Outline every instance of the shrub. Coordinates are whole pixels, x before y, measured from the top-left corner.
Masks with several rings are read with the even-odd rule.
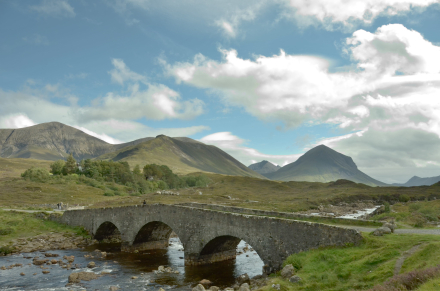
[[[7,246],[2,246],[4,247],[0,247],[0,255],[6,255],[12,253],[12,249],[11,248]]]
[[[390,211],[390,204],[387,202],[385,202],[384,205],[384,212],[389,213]]]
[[[404,194],[399,196],[399,201],[402,202],[406,202],[410,201],[410,197],[408,195]]]
[[[36,182],[45,182],[50,178],[50,174],[48,170],[43,168],[40,168],[32,167],[20,175],[27,180],[33,181]]]
[[[52,175],[62,175],[63,169],[65,165],[65,161],[63,160],[58,160],[56,161],[50,165]]]
[[[13,229],[9,228],[5,228],[7,229],[0,229],[0,235],[8,235],[12,233],[13,233]]]
[[[106,190],[108,191],[105,191],[104,196],[115,196],[114,192],[110,190]]]

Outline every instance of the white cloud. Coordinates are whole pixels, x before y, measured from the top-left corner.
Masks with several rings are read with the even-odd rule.
[[[36,33],[31,36],[24,37],[22,38],[25,42],[37,45],[49,45],[49,42],[46,36],[44,36]]]
[[[78,118],[85,121],[96,120],[106,120],[110,117],[118,119],[137,119],[144,118],[152,120],[175,119],[191,119],[203,113],[204,102],[196,98],[183,101],[179,93],[162,84],[154,84],[148,83],[146,77],[130,70],[122,60],[115,58],[112,62],[115,68],[109,72],[113,81],[122,85],[128,82],[128,90],[122,94],[113,92],[109,92],[102,98],[96,99],[92,101],[92,106],[79,108],[77,111]],[[147,86],[146,90],[141,89],[141,84]]]
[[[128,81],[137,82],[141,82],[145,83],[147,82],[146,77],[142,75],[135,72],[131,71],[121,59],[112,59],[112,63],[114,67],[109,73],[111,76],[112,81],[121,85]]]
[[[104,133],[99,134],[88,129],[84,127],[74,125],[73,127],[77,128],[77,129],[82,131],[87,134],[93,136],[106,142],[112,144],[118,144],[123,143],[123,142],[108,135]]]
[[[297,154],[293,155],[272,155],[264,154],[255,149],[251,148],[245,146],[246,141],[234,135],[230,132],[218,132],[213,134],[208,135],[200,139],[200,141],[206,144],[214,145],[220,148],[247,166],[256,162],[259,162],[263,160],[267,160],[274,164],[285,165],[292,162],[296,160],[300,155]]]
[[[316,0],[312,1],[306,0],[283,0],[287,8],[284,12],[284,17],[295,19],[299,25],[306,26],[320,24],[326,29],[331,30],[341,28],[346,30],[350,30],[360,25],[370,25],[378,16],[392,16],[419,10],[423,9],[440,1],[436,0],[352,0],[348,1],[344,0]]]
[[[4,116],[0,118],[0,128],[6,128],[11,129],[27,127],[35,125],[35,121],[34,123],[26,114],[17,113],[19,114],[12,114]]]
[[[56,17],[75,17],[75,15],[74,8],[69,4],[67,0],[42,0],[40,4],[36,5],[29,6],[30,9],[43,15],[53,16]]]
[[[114,92],[108,92],[104,97],[93,99],[89,105],[78,106],[78,98],[65,89],[59,84],[48,84],[39,87],[35,81],[29,79],[22,90],[16,91],[3,91],[0,87],[0,127],[12,127],[16,128],[45,122],[58,121],[75,127],[89,134],[111,143],[125,142],[140,138],[162,134],[173,136],[186,136],[210,129],[204,125],[178,128],[151,128],[135,120],[191,119],[203,113],[204,104],[201,100],[195,99],[183,100],[179,94],[166,86],[161,84],[151,84],[146,81],[146,77],[131,71],[121,59],[114,63],[116,69],[109,73],[120,85],[126,85],[128,89],[122,93]],[[146,86],[146,89],[141,89],[140,86]],[[74,75],[69,77],[82,77]],[[54,103],[52,99],[57,99]]]
[[[282,51],[278,56],[257,56],[253,59],[241,59],[235,50],[222,50],[223,60],[219,62],[208,59],[201,55],[197,55],[192,63],[178,63],[171,65],[165,65],[167,72],[175,77],[177,81],[215,92],[227,106],[235,106],[243,108],[251,114],[262,120],[281,121],[288,127],[295,127],[307,122],[336,124],[348,132],[356,132],[355,134],[339,137],[333,141],[335,147],[345,150],[352,146],[353,157],[361,169],[372,169],[379,172],[379,167],[373,168],[371,162],[379,165],[379,161],[385,161],[389,151],[389,143],[403,143],[406,149],[421,149],[418,143],[429,138],[431,144],[440,145],[440,48],[427,40],[418,32],[410,30],[399,24],[383,25],[372,33],[361,30],[355,32],[346,42],[345,52],[351,57],[354,66],[347,66],[347,71],[329,72],[329,61],[319,57],[299,55],[288,55]],[[401,154],[392,167],[396,173],[403,173],[403,168],[413,172],[422,171],[428,167],[432,170],[438,158],[425,155],[418,157]],[[377,140],[368,149],[357,145],[354,140]],[[380,180],[393,180],[391,172],[387,177],[374,177]],[[398,132],[402,138],[393,135]],[[365,155],[367,159],[357,158]]]

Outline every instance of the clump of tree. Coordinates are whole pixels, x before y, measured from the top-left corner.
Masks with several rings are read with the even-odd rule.
[[[149,193],[158,190],[175,189],[191,187],[205,187],[212,181],[203,174],[196,176],[195,175],[179,177],[166,165],[148,164],[141,168],[138,164],[131,170],[128,162],[102,161],[86,159],[80,162],[80,168],[71,154],[66,161],[62,160],[56,161],[50,165],[51,173],[58,179],[69,179],[74,176],[78,176],[79,181],[91,186],[101,188],[106,191],[106,196],[118,195],[119,188],[112,186],[103,186],[103,183],[124,185],[127,191],[133,195]],[[34,170],[30,169],[21,176],[26,177],[38,177],[41,181],[49,179],[49,173],[46,169],[46,174],[39,173],[33,173]]]
[[[20,175],[27,180],[33,181],[36,182],[45,182],[49,180],[50,176],[50,174],[48,170],[43,168],[34,167],[30,167],[32,168],[26,170],[25,172]]]
[[[74,159],[72,154],[70,154],[67,159],[66,161],[62,160],[58,160],[53,163],[50,166],[52,175],[65,175],[74,174],[78,172],[78,168],[76,160]]]

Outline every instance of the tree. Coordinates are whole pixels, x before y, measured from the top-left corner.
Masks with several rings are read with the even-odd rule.
[[[72,174],[76,173],[77,169],[77,164],[75,159],[74,159],[72,154],[70,154],[66,161],[65,165],[63,169],[63,174],[68,175],[68,174]]]
[[[65,161],[63,160],[58,160],[56,161],[50,165],[52,175],[62,175],[63,173],[63,169],[65,165]]]
[[[139,167],[138,163],[134,168],[133,170],[133,174],[137,176],[141,175],[140,165]]]

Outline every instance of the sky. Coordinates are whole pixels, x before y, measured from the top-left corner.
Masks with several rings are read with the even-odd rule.
[[[440,0],[210,0],[155,0],[36,0],[28,1],[2,0],[0,4],[0,128],[19,128],[55,121],[75,127],[110,143],[120,143],[161,134],[172,136],[187,136],[219,147],[246,165],[265,160],[282,166],[292,162],[312,147],[323,144],[353,158],[359,169],[376,179],[388,183],[403,183],[413,176],[428,177],[440,175],[440,35]]]

